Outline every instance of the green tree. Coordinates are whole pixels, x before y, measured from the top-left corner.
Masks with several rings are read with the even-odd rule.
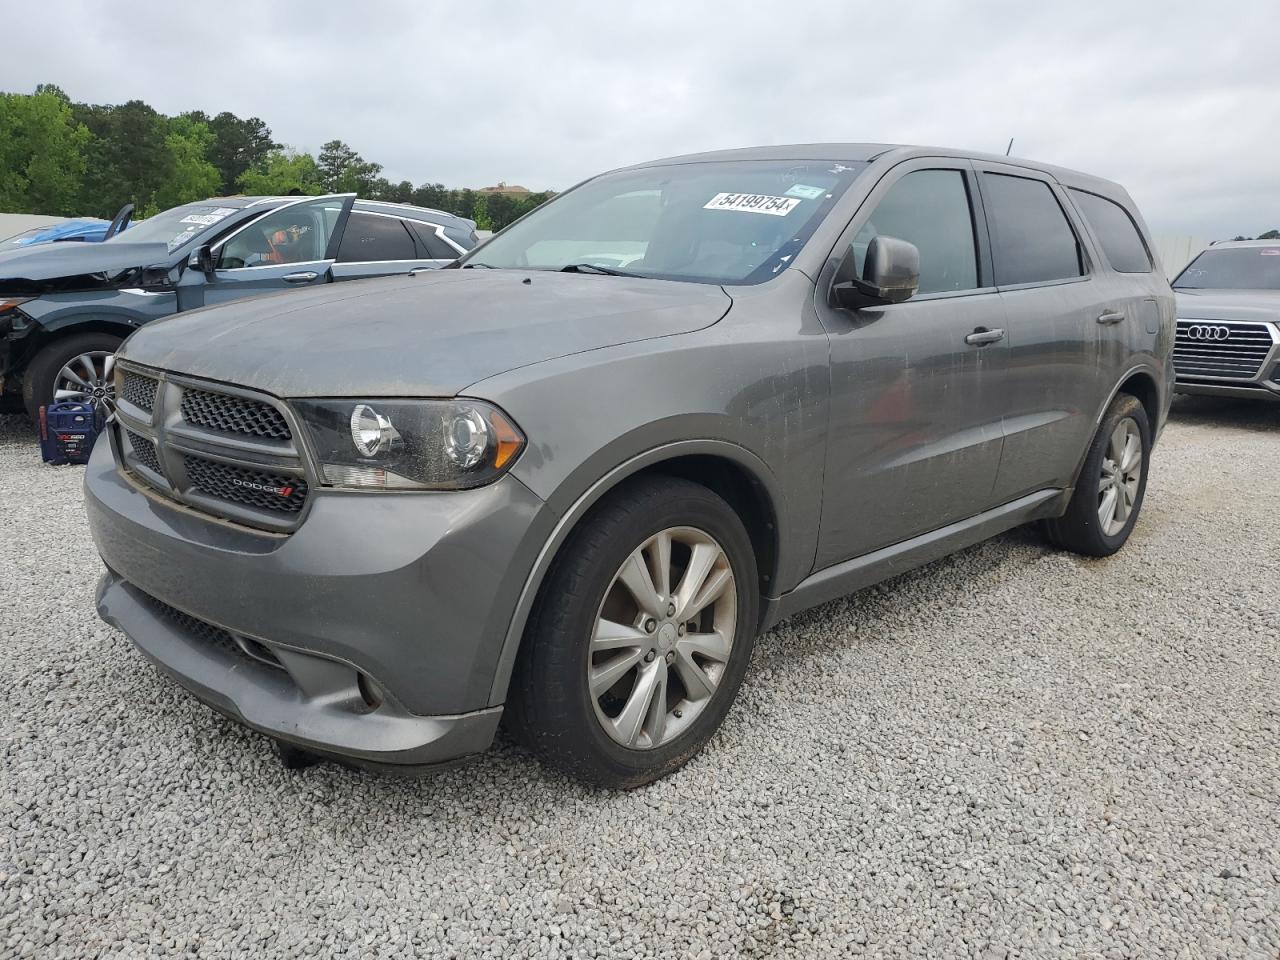
[[[262,164],[271,152],[279,149],[280,145],[273,141],[271,131],[261,119],[254,117],[244,120],[229,112],[223,112],[206,121],[214,140],[209,150],[209,160],[220,174],[222,193],[233,193],[240,178],[245,172]]]
[[[207,159],[208,152],[214,142],[214,136],[207,125],[186,116],[169,119],[166,143],[172,161],[165,181],[158,185],[148,207],[140,212],[144,217],[169,208],[216,195],[221,191],[221,174]]]
[[[1265,240],[1275,240],[1280,239],[1280,230],[1273,229],[1260,234],[1256,239]]]
[[[272,151],[254,168],[246,171],[240,177],[238,183],[241,192],[250,195],[289,195],[295,191],[305,195],[318,195],[324,192],[322,172],[314,157],[307,153],[299,153],[286,146]]]
[[[367,196],[383,166],[379,164],[366,161],[352,148],[341,140],[332,140],[323,145],[318,161],[322,174],[325,189],[331,192],[353,192]]]
[[[0,211],[60,215],[76,215],[86,163],[85,153],[91,138],[88,130],[75,121],[70,105],[53,90],[45,89],[34,95],[0,94]]]
[[[75,104],[72,111],[93,134],[84,181],[82,206],[84,213],[111,218],[124,203],[134,202],[140,210],[154,207],[157,188],[169,180],[174,162],[167,140],[169,132],[167,119],[143,102],[135,100],[116,106]]]

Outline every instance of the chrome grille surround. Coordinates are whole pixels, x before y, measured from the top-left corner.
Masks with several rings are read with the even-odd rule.
[[[144,368],[119,361],[120,378],[127,383],[130,376],[148,377],[156,382],[151,409],[144,408],[128,391],[120,390],[114,424],[110,425],[112,448],[120,468],[160,496],[218,518],[277,533],[289,533],[303,521],[309,500],[308,468],[301,446],[293,439],[299,435],[291,411],[278,399],[239,387],[210,382],[175,373]],[[208,415],[210,411],[233,411],[225,414]]]
[[[1177,319],[1173,358],[1177,380],[1249,382],[1257,381],[1280,351],[1280,332],[1270,323],[1252,321]]]

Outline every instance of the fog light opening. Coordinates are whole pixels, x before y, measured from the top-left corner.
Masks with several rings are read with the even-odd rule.
[[[357,684],[360,695],[367,708],[371,711],[377,710],[384,703],[384,694],[375,681],[362,672],[357,671]]]

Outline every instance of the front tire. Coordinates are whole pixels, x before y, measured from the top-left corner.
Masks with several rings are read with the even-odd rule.
[[[725,501],[702,485],[674,477],[649,477],[626,483],[593,509],[566,541],[542,586],[516,669],[505,722],[548,765],[577,778],[611,788],[634,788],[677,770],[703,747],[728,712],[747,669],[758,621],[758,581],[754,553],[742,521]]]
[[[23,378],[23,403],[33,421],[38,419],[39,408],[60,400],[76,400],[92,403],[104,413],[110,412],[114,404],[114,385],[113,378],[114,354],[123,340],[110,334],[84,333],[58,339],[47,345],[37,353],[28,365]]]
[[[1104,415],[1089,449],[1070,504],[1062,517],[1044,522],[1044,528],[1049,540],[1058,546],[1087,556],[1102,557],[1112,555],[1125,544],[1138,518],[1145,495],[1151,446],[1151,427],[1144,408],[1138,399],[1128,394],[1118,394]]]

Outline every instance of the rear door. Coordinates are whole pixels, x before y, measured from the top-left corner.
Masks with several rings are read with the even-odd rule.
[[[431,249],[414,222],[388,213],[353,210],[347,222],[333,269],[334,278],[338,280],[404,274],[416,269],[437,268],[455,258],[434,255],[443,251]]]
[[[831,411],[817,569],[911,538],[981,512],[988,507],[1002,447],[1002,381],[1006,364],[1003,306],[993,284],[972,167],[966,159],[913,160],[892,169],[874,189],[839,241],[838,252],[852,246],[860,259],[874,235],[892,236],[913,243],[920,251],[919,293],[905,302],[849,311],[832,305],[828,296],[830,277],[818,285],[818,309],[831,342]]]
[[[1097,276],[1096,258],[1061,187],[1047,174],[1006,164],[975,162],[991,243],[995,283],[1000,291],[1007,320],[1009,355],[1003,402],[1004,449],[992,499],[1000,504],[1036,490],[1069,486],[1094,429],[1102,377],[1099,368],[1102,325],[1098,318],[1107,309],[1107,294]]]
[[[350,195],[334,195],[318,198],[302,198],[279,207],[239,228],[218,243],[213,250],[215,269],[213,279],[203,278],[203,305],[212,305],[256,294],[310,286],[330,282],[338,239],[354,198]],[[190,279],[197,281],[203,276],[196,272]]]

